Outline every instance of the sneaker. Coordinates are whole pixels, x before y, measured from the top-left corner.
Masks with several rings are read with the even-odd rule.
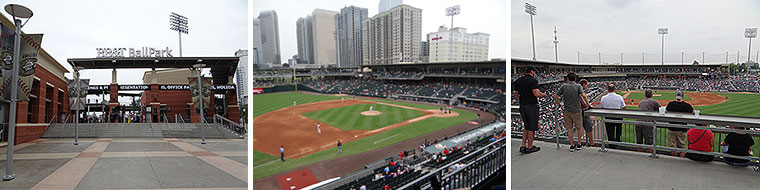
[[[539,151],[540,149],[540,147],[534,146],[530,148],[528,148],[526,149],[525,154],[527,154]]]
[[[520,153],[525,153],[527,150],[527,148],[523,146],[521,146],[519,150]]]
[[[575,152],[573,151],[577,148],[576,147],[575,145],[571,145],[569,149],[570,152]]]
[[[576,150],[582,150],[583,146],[582,143],[581,145],[577,145],[576,148]]]

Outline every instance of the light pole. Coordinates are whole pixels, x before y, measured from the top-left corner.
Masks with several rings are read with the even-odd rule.
[[[74,75],[76,84],[76,88],[75,93],[76,91],[76,95],[74,98],[74,104],[76,111],[76,116],[74,121],[75,123],[75,138],[74,145],[79,145],[78,140],[78,130],[79,116],[80,118],[79,112],[80,108],[79,106],[80,102],[81,90],[81,82],[80,75],[79,71],[84,69],[83,67],[79,66],[74,66]]]
[[[745,28],[745,32],[744,36],[749,39],[749,43],[748,58],[747,63],[749,63],[751,59],[751,39],[756,37],[757,35],[757,29],[759,29],[755,27],[753,28],[747,27],[749,28]]]
[[[557,35],[557,30],[555,25],[554,28],[554,39],[553,43],[555,44],[555,63],[558,63],[558,43],[559,43]]]
[[[668,28],[662,27],[663,28],[658,28],[658,34],[661,34],[662,36],[662,40],[661,57],[661,64],[664,65],[664,35],[667,34],[668,34]]]
[[[459,14],[460,12],[460,6],[458,5],[454,5],[456,6],[446,8],[446,16],[450,16],[451,18],[451,27],[449,31],[450,36],[449,43],[450,41],[449,52],[449,62],[453,62],[453,53],[452,55],[453,47],[453,28],[454,30],[453,22],[453,18],[454,16]]]
[[[13,61],[11,83],[12,84],[18,84],[18,80],[20,56],[21,28],[28,22],[29,18],[33,16],[33,12],[29,9],[21,5],[13,4],[9,4],[4,7],[6,12],[13,16],[15,28]],[[13,158],[15,138],[16,117],[16,113],[18,98],[18,85],[11,85],[10,108],[9,115],[7,155],[6,166],[6,175],[2,176],[4,181],[9,181],[15,179],[15,174],[13,174]],[[27,20],[22,24],[21,20],[16,18],[26,18]]]
[[[536,8],[536,7],[526,2],[525,5],[525,11],[530,15],[531,29],[532,46],[533,50],[533,58],[532,58],[535,62],[536,58],[535,47],[535,42],[533,24],[533,19],[532,19],[534,15],[537,15]]]
[[[179,47],[180,57],[182,57],[182,53],[181,36],[182,33],[188,34],[189,29],[188,28],[187,23],[188,25],[188,21],[187,17],[180,15],[176,13],[172,12],[170,15],[170,30],[177,31],[179,36]]]
[[[200,106],[199,112],[200,112],[201,131],[202,139],[201,144],[206,144],[205,137],[205,126],[204,103],[204,97],[203,92],[204,94],[205,90],[203,87],[201,72],[202,72],[202,68],[206,66],[206,65],[201,62],[203,61],[199,59],[197,64],[194,64],[193,67],[194,68],[198,71],[198,78],[197,82],[199,91],[198,94],[198,98]]]

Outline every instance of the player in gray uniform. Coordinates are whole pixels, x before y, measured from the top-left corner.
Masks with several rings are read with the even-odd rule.
[[[317,123],[317,128],[318,134],[321,134],[321,127],[319,123]]]

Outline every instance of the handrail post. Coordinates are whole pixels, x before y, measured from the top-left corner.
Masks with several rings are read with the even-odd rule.
[[[602,142],[602,146],[599,151],[602,152],[607,152],[606,147],[607,139],[606,141],[607,135],[606,122],[606,118],[605,116],[601,116],[601,122],[604,127],[603,126],[603,131],[601,140]]]
[[[557,149],[561,149],[560,143],[559,142],[560,136],[559,132],[560,134],[559,127],[561,126],[555,126],[555,133],[556,143],[556,147]],[[554,116],[552,116],[556,118],[553,119],[555,119],[557,118]],[[524,128],[523,130],[525,130]]]
[[[653,129],[652,151],[651,155],[648,157],[653,158],[659,158],[659,154],[658,156],[656,152],[657,142],[657,135],[658,133],[657,128],[657,124],[656,120],[652,120],[653,124],[652,131]]]

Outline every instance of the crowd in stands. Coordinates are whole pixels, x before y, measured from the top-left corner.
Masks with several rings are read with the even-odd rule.
[[[272,80],[254,80],[252,81],[252,85],[254,88],[261,87],[270,87],[280,85],[292,85],[293,83],[292,81],[288,80],[287,81],[283,80],[276,80],[278,81]]]

